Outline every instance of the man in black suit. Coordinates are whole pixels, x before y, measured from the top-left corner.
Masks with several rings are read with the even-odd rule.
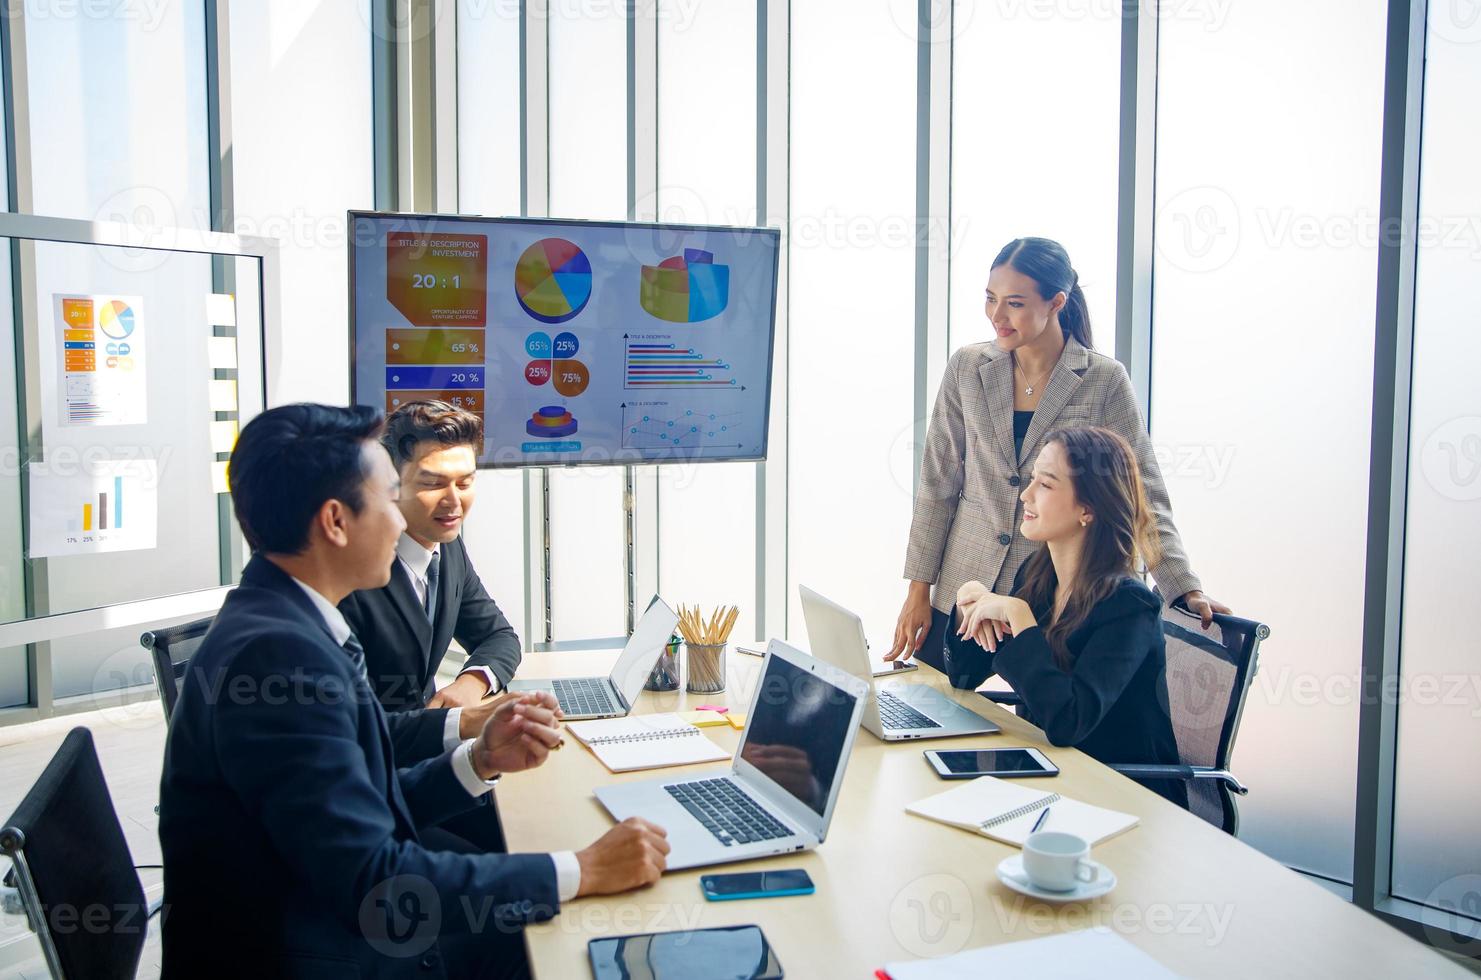
[[[377,441],[382,422],[372,409],[293,405],[267,410],[242,429],[229,470],[234,511],[254,555],[190,665],[168,733],[159,811],[166,900],[163,937],[164,977],[467,977],[517,974],[523,966],[519,927],[555,915],[560,903],[577,895],[614,893],[657,880],[668,848],[662,830],[640,821],[620,825],[579,853],[503,855],[442,853],[422,846],[418,832],[477,805],[500,774],[537,767],[561,741],[554,699],[537,694],[506,698],[472,739],[407,769],[398,767],[381,706],[370,692],[361,646],[335,605],[354,589],[382,586],[402,528],[397,475]]]
[[[477,456],[482,449],[483,429],[481,417],[439,400],[406,403],[388,418],[381,441],[398,471],[403,489],[398,506],[406,523],[389,570],[391,580],[381,588],[351,593],[339,607],[364,646],[367,668],[375,694],[388,712],[397,755],[405,759],[425,759],[477,731],[491,707],[489,696],[499,692],[514,674],[521,660],[521,639],[481,583],[461,539],[462,526],[474,502]],[[437,691],[436,674],[454,637],[469,655],[456,679]]]

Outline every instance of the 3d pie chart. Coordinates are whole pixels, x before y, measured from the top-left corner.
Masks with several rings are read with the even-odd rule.
[[[515,276],[516,295],[521,306],[529,315],[542,322],[552,324],[564,322],[578,315],[590,299],[592,288],[592,269],[586,254],[575,243],[559,238],[547,238],[535,242],[522,253],[516,265]]]
[[[729,266],[715,264],[713,253],[705,250],[685,248],[682,255],[668,257],[655,266],[642,266],[639,287],[640,304],[650,315],[670,322],[691,323],[710,319],[724,311],[728,303]]]
[[[574,434],[578,428],[578,422],[564,406],[545,406],[536,411],[526,423],[527,434],[534,437],[551,439],[562,438]]]

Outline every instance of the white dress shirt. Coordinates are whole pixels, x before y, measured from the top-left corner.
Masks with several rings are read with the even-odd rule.
[[[478,774],[472,760],[473,738],[449,747],[457,749],[451,753],[450,764],[459,783],[471,796],[477,797],[490,792],[495,780],[485,781]],[[353,632],[340,610],[313,588],[294,577],[293,582],[303,590],[319,613],[336,644],[343,646]],[[579,891],[581,875],[579,862],[572,851],[550,853],[556,875],[559,900],[563,903],[574,899]],[[453,709],[448,713],[454,722],[452,730],[457,733],[456,715],[460,709]]]

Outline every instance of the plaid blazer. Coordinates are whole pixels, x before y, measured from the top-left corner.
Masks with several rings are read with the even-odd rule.
[[[976,579],[1001,594],[1010,594],[1017,570],[1040,545],[1021,537],[1021,492],[1047,436],[1059,428],[1100,425],[1125,437],[1135,452],[1154,516],[1163,557],[1151,570],[1168,602],[1202,586],[1192,571],[1172,519],[1170,502],[1127,372],[1117,360],[1092,351],[1070,338],[1046,385],[1025,438],[1021,458],[1016,458],[1013,434],[1014,371],[1011,356],[991,342],[968,345],[952,354],[931,416],[915,499],[904,573],[906,579],[934,583],[932,607],[949,614],[961,584]]]

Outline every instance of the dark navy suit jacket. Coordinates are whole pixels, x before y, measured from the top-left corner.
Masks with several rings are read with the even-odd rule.
[[[1043,730],[1051,744],[1075,747],[1105,763],[1179,764],[1180,760],[1168,706],[1165,645],[1159,597],[1140,581],[1128,576],[1120,582],[1118,588],[1091,609],[1085,621],[1065,639],[1074,663],[1068,672],[1058,669],[1043,631],[1037,626],[1001,641],[994,655],[973,640],[956,637],[957,614],[946,636],[950,675],[974,688],[994,673],[1006,680],[1023,701],[1022,715]],[[1151,779],[1140,782],[1186,809],[1188,805],[1186,786],[1178,780]],[[1039,622],[1048,622],[1051,610],[1045,605],[1033,610]],[[1022,584],[1022,568],[1015,580],[1015,595]]]
[[[521,639],[493,599],[488,594],[471,563],[460,537],[440,547],[441,559],[436,625],[430,624],[402,562],[394,559],[389,583],[384,588],[354,592],[338,605],[364,648],[370,681],[380,703],[390,712],[389,723],[397,756],[410,762],[441,753],[447,709],[430,709],[425,706],[436,689],[436,673],[454,637],[469,654],[464,667],[486,666],[506,686],[521,662]]]
[[[161,785],[159,830],[164,858],[165,910],[163,933],[164,977],[423,977],[444,975],[436,937],[499,928],[507,930],[554,915],[559,905],[554,865],[548,855],[455,854],[424,849],[417,830],[466,811],[478,803],[456,779],[447,753],[398,770],[383,711],[307,596],[289,575],[259,555],[250,562],[190,665],[170,726]]]

